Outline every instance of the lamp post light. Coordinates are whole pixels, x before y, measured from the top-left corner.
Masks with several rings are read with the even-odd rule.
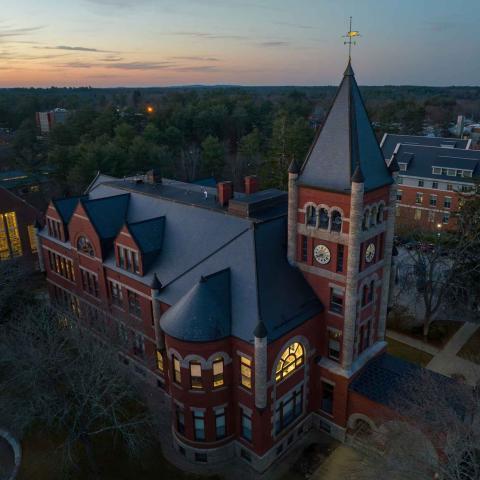
[[[441,223],[437,223],[437,235],[440,240],[442,225]]]

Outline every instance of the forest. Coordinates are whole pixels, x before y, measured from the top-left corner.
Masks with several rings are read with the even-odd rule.
[[[43,89],[0,89],[0,127],[13,132],[13,155],[7,168],[19,168],[32,172],[45,165],[52,168],[61,194],[80,193],[98,171],[120,177],[139,173],[153,167],[160,168],[164,176],[187,181],[209,178],[233,180],[236,188],[241,189],[242,179],[247,174],[258,174],[263,187],[285,188],[287,167],[293,159],[303,161],[315,133],[334,98],[336,87],[191,87],[132,89],[57,88]],[[385,132],[422,134],[426,126],[433,126],[439,134],[448,134],[447,129],[460,113],[476,119],[480,116],[480,87],[431,87],[386,86],[360,88],[379,140]],[[66,123],[56,125],[47,137],[40,136],[35,123],[35,112],[59,107],[66,108],[71,112]]]

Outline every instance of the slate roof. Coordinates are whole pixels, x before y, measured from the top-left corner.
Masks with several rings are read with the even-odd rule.
[[[366,366],[350,385],[349,389],[375,402],[396,410],[401,409],[402,399],[409,398],[410,394],[409,385],[416,381],[423,381],[421,376],[425,374],[425,368],[385,353],[369,362]],[[439,382],[452,382],[449,378],[434,372],[428,371],[432,379]]]
[[[175,338],[186,341],[199,342],[213,341],[227,337],[231,334],[231,310],[230,269],[225,269],[202,278],[174,305],[161,317],[161,327],[169,335]]]
[[[44,183],[50,181],[50,178],[47,176],[51,173],[51,169],[45,167],[42,169],[40,169],[38,173],[28,173],[22,170],[16,170],[4,171],[0,172],[0,186],[1,186],[7,189],[13,189],[18,188],[24,186],[29,186],[33,184]]]
[[[398,163],[407,163],[407,171],[400,171],[400,176],[406,176],[419,177],[450,182],[462,182],[471,184],[473,179],[466,177],[459,177],[437,174],[433,174],[433,166],[439,167],[472,170],[474,176],[480,175],[480,150],[451,149],[439,147],[424,146],[400,144],[396,157]]]
[[[342,192],[349,192],[351,188],[351,177],[359,164],[365,180],[365,190],[369,191],[392,183],[392,177],[386,165],[381,151],[370,122],[350,63],[349,63],[332,105],[323,126],[319,131],[303,165],[299,177],[300,184]]]
[[[469,145],[469,140],[467,139],[450,138],[440,137],[432,137],[408,135],[386,134],[382,140],[381,145],[382,151],[387,162],[390,159],[399,143],[407,145],[430,146],[457,149],[467,149]],[[447,145],[450,147],[442,147],[442,145]]]
[[[52,200],[52,201],[64,223],[66,226],[69,222],[78,203],[79,199],[87,199],[87,196],[76,196],[60,199]]]
[[[144,277],[118,268],[111,248],[103,262],[108,269],[119,272],[149,286],[153,283],[155,273],[162,285],[159,295],[161,301],[173,307],[187,298],[202,276],[206,277],[228,269],[231,283],[231,314],[230,335],[248,341],[253,341],[253,333],[259,322],[263,321],[271,342],[322,311],[322,306],[299,270],[289,265],[286,255],[287,204],[282,201],[260,210],[254,217],[236,216],[219,207],[215,201],[205,200],[201,188],[175,181],[164,181],[162,186],[156,185],[138,184],[134,180],[98,181],[93,184],[89,193],[90,201],[130,193],[125,222],[130,226],[143,222],[157,224],[159,217],[164,217],[163,240],[160,251],[151,262]],[[186,336],[191,327],[178,330],[174,335]],[[206,335],[212,336],[205,321]],[[241,200],[245,195],[235,195],[236,199]],[[277,194],[272,192],[267,198],[274,198]],[[258,198],[261,203],[265,198],[264,194]],[[284,192],[280,192],[279,200],[283,199]],[[217,328],[218,333],[224,330]]]

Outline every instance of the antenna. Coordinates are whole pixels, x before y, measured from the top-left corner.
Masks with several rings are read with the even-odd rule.
[[[351,52],[352,44],[356,46],[356,42],[355,38],[361,36],[359,31],[352,30],[352,18],[350,15],[349,20],[349,30],[346,35],[343,36],[344,40],[344,45],[348,45],[349,49],[348,59],[351,60]]]

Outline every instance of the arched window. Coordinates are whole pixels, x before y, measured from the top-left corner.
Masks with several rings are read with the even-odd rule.
[[[276,370],[276,380],[277,382],[288,376],[297,369],[303,365],[304,361],[304,350],[302,345],[298,342],[294,342],[284,351],[277,365]]]
[[[306,224],[309,226],[315,226],[316,224],[316,209],[314,206],[310,205],[309,205],[306,210]]]
[[[77,241],[77,250],[81,252],[92,257],[94,257],[94,250],[92,245],[90,241],[85,236],[81,236]]]
[[[340,212],[338,211],[334,211],[332,212],[331,221],[331,231],[337,232],[341,232],[342,224],[342,217]]]
[[[377,224],[382,223],[383,221],[383,216],[384,218],[383,211],[384,213],[384,208],[383,204],[381,204],[378,209],[377,218]]]
[[[368,229],[369,221],[369,210],[366,210],[364,213],[363,219],[362,222],[362,230],[365,231]]]
[[[319,228],[324,229],[328,229],[329,225],[329,217],[328,212],[325,208],[321,208],[319,214]]]
[[[374,226],[376,224],[377,214],[377,208],[375,207],[373,207],[371,212],[370,219],[370,226]]]

